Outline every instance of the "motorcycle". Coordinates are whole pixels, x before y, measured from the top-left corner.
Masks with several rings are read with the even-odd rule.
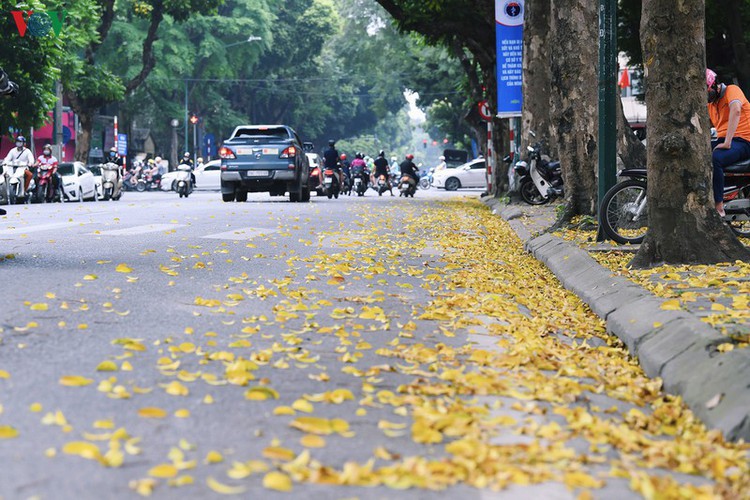
[[[385,175],[380,175],[377,181],[375,188],[381,197],[384,192],[389,190],[388,183]]]
[[[421,176],[418,187],[421,189],[426,190],[431,188],[433,179],[434,172],[435,168],[431,168]]]
[[[338,199],[341,188],[340,187],[338,173],[331,168],[326,168],[324,171],[324,176],[323,185],[324,191],[329,199],[334,197]]]
[[[399,183],[398,188],[400,192],[399,196],[409,197],[410,195],[413,199],[415,193],[417,189],[417,183],[411,176],[403,175]]]
[[[519,190],[523,200],[530,205],[541,205],[564,195],[563,182],[560,161],[550,161],[541,154],[541,143],[537,143],[527,147],[528,155],[528,162],[523,160],[516,163],[513,171],[519,176],[520,182]]]
[[[349,176],[344,173],[343,176],[343,182],[342,186],[341,193],[345,195],[350,196],[352,192],[352,182]]]
[[[102,179],[102,196],[105,201],[112,200],[116,201],[119,200],[122,194],[123,182],[120,176],[120,166],[111,162],[101,165]]]
[[[353,173],[353,185],[352,190],[360,197],[364,196],[368,188],[369,178],[365,172]]]
[[[161,187],[161,179],[159,178],[157,179],[152,176],[148,175],[149,176],[139,178],[138,183],[136,186],[136,191],[142,192],[147,191],[160,191]]]
[[[47,165],[42,164],[38,168],[37,177],[35,181],[36,187],[33,197],[33,201],[37,203],[49,203],[53,202],[57,199],[61,200],[63,197],[57,197],[57,191],[54,187],[54,179],[56,175],[52,169]],[[62,185],[58,181],[58,186]]]
[[[7,178],[7,188],[9,203],[12,204],[27,202],[27,192],[25,186],[25,176],[29,166],[14,160],[9,166],[8,170],[5,170]],[[29,187],[29,192],[34,190],[33,180]]]
[[[185,197],[186,199],[193,190],[192,179],[191,175],[192,167],[188,164],[178,164],[177,170],[178,170],[176,177],[176,190],[180,198]]]
[[[600,206],[599,222],[604,233],[615,242],[622,244],[638,244],[642,242],[648,229],[647,184],[647,172],[645,168],[622,169],[617,175],[626,179],[613,186],[605,195]],[[736,235],[750,238],[750,159],[725,167],[725,186],[723,196],[725,213],[724,220]]]
[[[136,167],[132,169],[125,172],[123,178],[122,187],[124,191],[138,191],[140,192],[145,191],[145,182],[141,178],[141,167]],[[138,188],[140,184],[142,187]]]

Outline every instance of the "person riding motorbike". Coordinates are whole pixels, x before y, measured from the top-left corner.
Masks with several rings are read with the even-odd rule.
[[[721,217],[725,216],[723,200],[724,184],[724,169],[733,164],[750,158],[750,104],[741,89],[735,85],[725,85],[718,82],[716,72],[706,68],[706,80],[708,99],[708,110],[711,123],[716,128],[717,138],[712,141],[713,187],[715,207]]]
[[[51,193],[57,193],[60,186],[57,173],[58,165],[58,160],[52,153],[52,146],[49,144],[45,144],[43,148],[43,154],[38,157],[34,166],[37,167],[35,183],[38,187],[39,183],[38,180],[41,174],[41,167],[45,166],[51,177],[50,177],[52,189]]]
[[[437,173],[447,168],[447,164],[446,161],[445,156],[440,156],[439,159],[440,163],[435,167],[434,172],[435,173]]]
[[[161,181],[160,166],[154,159],[150,159],[146,168],[144,172],[145,178],[147,183],[152,181],[158,184]]]
[[[350,164],[352,184],[357,177],[361,178],[366,190],[368,184],[370,180],[370,172],[368,167],[361,153],[357,153],[354,160]]]
[[[342,186],[343,182],[343,175],[339,166],[339,161],[340,157],[339,152],[335,149],[335,140],[329,140],[328,145],[328,149],[324,153],[324,165],[325,169],[331,169],[338,174],[337,175],[339,186]]]
[[[407,154],[404,161],[399,165],[401,178],[405,176],[411,178],[414,182],[414,186],[418,185],[419,179],[419,175],[417,166],[413,162],[414,156],[411,154]]]
[[[385,152],[381,150],[378,155],[374,162],[374,170],[372,182],[374,186],[378,178],[385,175],[387,189],[393,197],[392,186],[390,182],[390,167],[388,161],[385,157]]]
[[[340,164],[343,176],[344,184],[349,183],[347,184],[351,185],[351,178],[350,163],[347,159],[347,155],[342,153],[340,156]]]
[[[191,182],[193,187],[195,187],[196,183],[194,172],[194,165],[192,160],[190,157],[190,153],[186,151],[183,155],[182,159],[180,161],[180,165],[189,165],[190,167]],[[198,159],[202,162],[202,158]]]
[[[24,187],[27,191],[33,175],[30,169],[35,163],[33,155],[29,149],[25,147],[26,143],[25,137],[21,136],[17,136],[15,144],[16,148],[10,150],[3,162],[5,164],[11,165],[14,161],[22,165],[27,165],[28,167],[25,172]]]

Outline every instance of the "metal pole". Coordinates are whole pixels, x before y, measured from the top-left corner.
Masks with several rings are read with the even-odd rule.
[[[598,147],[598,199],[600,204],[605,194],[616,182],[616,152],[617,128],[616,117],[617,81],[617,0],[599,0],[599,82]],[[603,233],[600,228],[597,241],[605,240]],[[599,214],[601,218],[601,208]]]
[[[197,122],[193,124],[193,145],[194,151],[193,155],[194,165],[197,161]]]
[[[185,92],[184,101],[184,149],[183,153],[189,150],[188,140],[188,81],[186,78],[184,81],[184,88]]]
[[[64,161],[63,127],[62,120],[63,109],[62,94],[62,85],[59,80],[55,82],[56,92],[56,102],[54,110],[54,121],[53,138],[52,143],[55,147],[54,149],[57,157],[60,161]]]

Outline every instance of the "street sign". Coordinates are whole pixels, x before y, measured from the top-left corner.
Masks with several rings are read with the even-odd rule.
[[[495,0],[497,68],[498,116],[504,118],[517,117],[521,115],[522,107],[522,63],[524,8],[524,0]]]
[[[127,141],[127,134],[118,134],[117,143],[117,151],[120,156],[123,157],[127,156],[128,152]]]
[[[487,100],[484,100],[478,103],[478,108],[480,116],[483,120],[488,121],[492,121],[492,114]]]

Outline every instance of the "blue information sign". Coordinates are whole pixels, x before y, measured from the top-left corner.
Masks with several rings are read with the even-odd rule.
[[[127,134],[118,134],[117,146],[118,154],[122,157],[126,157],[128,152],[127,141]]]
[[[495,0],[496,27],[497,67],[498,116],[505,118],[521,116],[522,107],[522,67],[524,4],[524,0]]]

